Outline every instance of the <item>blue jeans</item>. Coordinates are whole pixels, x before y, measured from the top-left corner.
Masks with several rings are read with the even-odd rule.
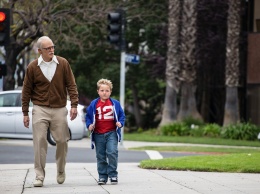
[[[110,177],[117,177],[118,173],[117,171],[118,157],[118,140],[116,131],[112,131],[104,134],[99,134],[93,133],[94,135],[95,145],[96,149],[97,167],[99,178],[103,178],[106,180]]]

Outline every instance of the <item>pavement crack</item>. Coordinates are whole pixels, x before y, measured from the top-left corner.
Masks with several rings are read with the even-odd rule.
[[[177,184],[182,186],[186,188],[194,191],[198,193],[201,193],[199,191],[195,190],[195,189],[188,186],[184,184],[181,184],[181,183],[170,179],[160,174],[156,173],[156,171],[152,170],[148,170],[151,172],[169,181]]]
[[[199,178],[204,181],[207,182],[209,182],[220,186],[233,190],[231,191],[235,191],[239,192],[244,193],[243,191],[236,189],[232,188],[231,186],[222,184],[223,183],[218,183],[214,181],[207,179],[204,178],[196,175],[196,177],[193,173],[193,175],[190,175],[198,178]]]
[[[25,184],[29,171],[29,169],[27,169],[25,177],[23,183],[22,191],[21,194],[25,193],[24,192],[25,186]]]
[[[89,173],[92,178],[93,176],[93,178],[96,182],[97,184],[97,180],[91,172],[84,167],[84,171],[85,170]],[[107,190],[101,185],[99,185],[102,189],[106,191],[106,193],[110,194],[111,193]]]

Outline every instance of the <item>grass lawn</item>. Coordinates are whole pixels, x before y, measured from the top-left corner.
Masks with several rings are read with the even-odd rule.
[[[215,138],[201,137],[181,136],[167,136],[157,135],[153,132],[146,132],[142,133],[124,133],[124,140],[138,141],[155,142],[165,142],[182,143],[201,144],[221,145],[240,146],[259,147],[260,147],[260,141],[253,141],[235,140],[229,139]]]
[[[251,147],[245,148],[221,148],[211,147],[193,146],[143,146],[145,147],[131,148],[131,150],[149,150],[166,151],[185,152],[199,152],[216,153],[260,153],[260,148],[249,148]]]
[[[157,160],[145,160],[141,161],[140,166],[141,168],[150,169],[178,170],[204,171],[211,172],[225,172],[248,173],[260,173],[260,153],[241,153],[239,154],[213,155],[203,156],[189,156],[174,158],[168,158]]]
[[[239,146],[235,148],[218,147],[206,146],[189,146],[191,145],[183,146],[162,146],[158,147],[154,146],[150,146],[135,148],[131,149],[138,150],[146,150],[169,151],[194,152],[204,152],[213,153],[210,155],[194,156],[190,156],[160,159],[161,160],[145,160],[141,161],[140,166],[141,168],[152,169],[177,170],[205,171],[210,172],[232,172],[255,173],[260,173],[260,141],[250,141],[236,140],[217,138],[195,137],[165,136],[157,135],[153,131],[149,131],[142,133],[130,133],[132,134],[124,133],[124,140],[138,141],[157,142],[167,142],[178,143],[199,144],[220,145],[235,146]],[[222,154],[215,154],[220,153]]]

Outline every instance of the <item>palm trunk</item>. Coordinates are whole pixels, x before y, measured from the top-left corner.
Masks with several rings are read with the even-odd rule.
[[[140,111],[139,105],[138,92],[134,84],[132,86],[133,99],[134,111],[134,115],[136,123],[136,127],[138,128],[142,127],[142,117]]]
[[[166,89],[164,105],[163,112],[163,116],[159,126],[162,126],[170,123],[177,120],[177,92],[171,87],[167,84]]]
[[[202,120],[202,118],[200,114],[198,113],[196,103],[194,92],[196,88],[192,83],[184,83],[182,84],[181,95],[181,99],[180,110],[178,114],[177,120],[182,121],[183,119],[191,117],[195,119]]]
[[[235,124],[235,123],[240,121],[239,116],[238,111],[239,113],[238,98],[238,94],[237,87],[226,87],[226,98],[225,109],[224,126],[231,124]]]
[[[195,55],[196,43],[196,31],[197,27],[196,23],[197,13],[197,7],[196,9],[197,1],[195,0],[183,1],[182,27],[181,34],[181,72],[179,76],[181,81],[182,81],[181,86],[181,101],[180,110],[178,116],[178,120],[182,120],[187,117],[191,117],[193,118],[202,120],[202,118],[198,111],[196,106],[195,91],[194,81],[196,80],[196,59]]]
[[[238,94],[237,90],[239,85],[239,48],[240,26],[240,0],[229,0],[228,21],[228,33],[227,37],[226,60],[226,99],[225,106],[224,121],[224,125],[234,124],[239,122],[239,111]]]
[[[168,48],[167,55],[166,78],[166,88],[165,99],[163,108],[162,119],[159,126],[161,126],[175,121],[177,117],[177,93],[179,89],[180,82],[178,78],[178,75],[180,71],[179,48],[180,28],[180,15],[181,11],[180,0],[169,0],[169,11],[168,34]]]

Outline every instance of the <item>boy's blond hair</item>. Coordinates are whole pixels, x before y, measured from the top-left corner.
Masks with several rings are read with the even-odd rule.
[[[97,87],[98,91],[100,87],[102,85],[108,85],[109,86],[111,91],[112,91],[113,85],[111,81],[107,79],[102,79],[104,78],[100,79],[97,83]]]

